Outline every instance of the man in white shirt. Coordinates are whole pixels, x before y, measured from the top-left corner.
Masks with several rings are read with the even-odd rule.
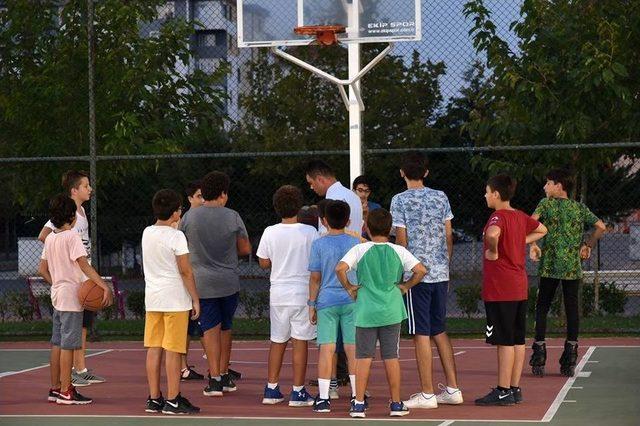
[[[350,221],[346,229],[353,231],[358,235],[362,234],[363,226],[363,217],[362,204],[358,196],[353,192],[344,186],[337,180],[334,172],[328,164],[321,160],[312,160],[307,165],[305,172],[307,181],[313,191],[320,196],[324,196],[327,199],[345,201],[350,207]],[[325,231],[321,223],[318,228],[321,233]]]

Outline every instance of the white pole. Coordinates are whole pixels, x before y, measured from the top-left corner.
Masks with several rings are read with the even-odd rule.
[[[349,188],[355,178],[363,173],[362,154],[362,125],[360,104],[354,91],[350,86],[349,91],[349,139],[350,161],[350,177]],[[360,43],[348,43],[348,69],[349,79],[355,78],[360,71]],[[359,28],[359,0],[353,0],[348,14],[349,20],[349,28],[354,34],[358,32]],[[354,83],[360,92],[360,81]]]

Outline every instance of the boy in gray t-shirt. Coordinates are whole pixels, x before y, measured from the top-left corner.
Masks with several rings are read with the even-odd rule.
[[[203,206],[190,212],[181,221],[179,228],[186,235],[197,288],[200,297],[201,309],[199,324],[203,334],[202,341],[208,360],[210,375],[209,384],[204,390],[205,396],[222,396],[223,392],[231,392],[236,390],[235,382],[228,372],[228,368],[231,349],[231,330],[233,317],[238,303],[239,282],[238,265],[238,256],[244,256],[251,253],[251,246],[244,223],[237,212],[225,207],[228,200],[229,178],[226,174],[214,171],[206,175],[202,181],[201,193],[205,201]]]

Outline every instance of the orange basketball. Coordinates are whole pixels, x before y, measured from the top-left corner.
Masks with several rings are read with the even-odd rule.
[[[102,302],[104,290],[94,282],[91,280],[87,280],[82,283],[78,293],[79,300],[85,310],[93,311],[95,312],[101,310],[103,307]]]

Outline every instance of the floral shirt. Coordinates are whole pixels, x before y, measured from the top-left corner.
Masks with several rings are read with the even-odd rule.
[[[592,226],[599,220],[584,204],[570,199],[550,198],[541,199],[533,214],[539,216],[539,221],[547,227],[548,233],[541,242],[542,254],[539,267],[539,276],[551,278],[572,280],[581,278],[582,272],[580,254],[580,249],[585,226]]]

